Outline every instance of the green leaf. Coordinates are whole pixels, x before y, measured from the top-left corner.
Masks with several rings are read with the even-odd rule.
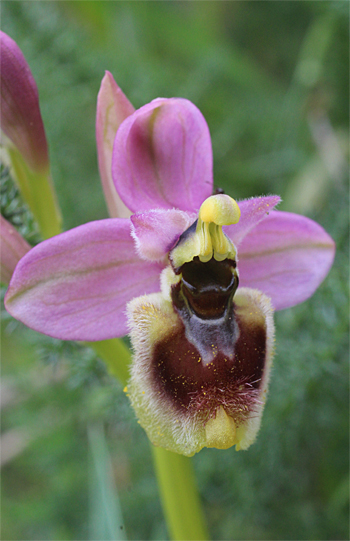
[[[113,471],[111,459],[108,449],[102,424],[88,425],[88,437],[92,461],[92,466],[90,472],[90,539],[94,540],[98,539],[112,541],[124,541],[126,537],[117,489],[114,483],[113,476]]]

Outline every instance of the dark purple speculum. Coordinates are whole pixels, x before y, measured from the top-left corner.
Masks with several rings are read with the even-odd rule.
[[[173,406],[186,414],[195,412],[203,417],[204,421],[215,414],[216,410],[221,404],[227,413],[238,423],[254,408],[263,374],[266,355],[266,322],[260,318],[247,317],[246,309],[235,305],[234,295],[238,285],[238,279],[234,261],[226,260],[219,262],[212,259],[206,263],[202,263],[196,257],[192,262],[184,264],[181,270],[182,277],[179,283],[172,287],[171,295],[174,308],[181,320],[179,326],[154,346],[152,370],[155,384],[160,393],[172,401]]]

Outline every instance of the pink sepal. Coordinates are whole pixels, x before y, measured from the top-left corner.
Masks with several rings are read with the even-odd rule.
[[[167,209],[176,208],[187,211],[198,211],[201,204],[212,192],[212,151],[209,130],[202,113],[188,100],[177,98],[165,99],[159,98],[142,107],[124,121],[118,130],[114,146],[112,164],[112,175],[117,190],[125,205],[134,212],[144,211],[159,208]]]
[[[258,289],[270,297],[276,310],[287,308],[303,302],[312,295],[327,275],[333,263],[335,251],[335,245],[332,239],[319,224],[308,218],[288,212],[272,211],[268,216],[246,235],[240,244],[238,249],[240,278],[240,285]]]
[[[129,217],[131,213],[122,201],[117,193],[113,182],[111,169],[112,165],[112,154],[114,141],[116,133],[121,123],[134,112],[134,108],[116,83],[111,73],[106,71],[104,78],[103,78],[97,100],[96,129],[96,137],[100,175],[107,206],[111,217]]]
[[[5,303],[7,310],[16,318],[35,330],[59,339],[92,341],[112,338],[122,336],[127,333],[125,313],[126,303],[135,297],[159,290],[159,275],[163,267],[156,263],[150,263],[140,260],[134,248],[134,242],[130,235],[130,221],[125,219],[107,219],[86,224],[42,242],[30,251],[17,265],[6,296]]]

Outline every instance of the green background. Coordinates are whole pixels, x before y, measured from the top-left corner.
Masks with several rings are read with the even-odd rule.
[[[302,213],[318,221],[336,239],[337,253],[334,267],[316,294],[304,304],[276,314],[277,350],[268,400],[258,441],[246,452],[203,450],[193,460],[205,512],[213,540],[348,539],[349,476],[348,471],[349,382],[348,375],[348,163],[349,3],[340,1],[94,2],[1,1],[2,27],[20,46],[37,81],[43,118],[49,143],[52,171],[66,229],[107,215],[98,174],[95,141],[96,98],[104,70],[108,69],[136,108],[157,97],[182,96],[197,104],[208,122],[213,142],[215,184],[237,199],[275,192],[283,197],[281,209]],[[138,424],[118,383],[108,376],[103,364],[90,349],[73,343],[61,343],[28,330],[3,313],[2,330],[2,505],[1,536],[2,540],[163,539],[167,537],[147,438]],[[1,178],[2,210],[33,243],[38,237],[32,221],[3,170]]]

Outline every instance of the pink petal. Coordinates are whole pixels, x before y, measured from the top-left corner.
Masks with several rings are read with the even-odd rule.
[[[0,215],[0,275],[2,283],[8,284],[15,268],[19,260],[29,251],[31,247],[11,224]]]
[[[33,171],[38,172],[46,171],[49,166],[47,143],[40,111],[37,86],[27,63],[21,51],[15,42],[3,32],[0,32],[0,42],[1,50],[0,55],[1,63],[0,67],[1,79],[1,126],[3,131],[24,157],[26,161]]]
[[[109,213],[111,217],[129,217],[131,213],[121,200],[116,191],[112,178],[111,165],[112,167],[112,154],[114,141],[116,133],[121,123],[129,116],[133,113],[135,109],[115,82],[111,73],[106,71],[104,78],[103,78],[97,100],[96,131],[96,136],[100,176]]]
[[[121,336],[127,333],[125,311],[126,303],[133,298],[143,294],[159,290],[159,276],[162,266],[158,264],[141,261],[135,251],[130,232],[130,221],[125,219],[107,219],[86,224],[45,241],[34,248],[22,259],[16,268],[6,296],[6,307],[13,316],[35,330],[59,339],[94,341]]]
[[[327,275],[333,263],[335,248],[334,242],[320,225],[308,218],[291,213],[278,211],[272,211],[268,217],[264,220],[245,237],[240,245],[238,253],[239,259],[240,285],[255,288],[260,290],[270,297],[276,310],[287,308],[302,302],[311,296]]]
[[[241,216],[239,222],[236,224],[224,227],[224,231],[230,238],[236,246],[239,246],[243,238],[260,222],[268,216],[270,211],[282,200],[279,196],[274,195],[272,196],[262,196],[244,200],[237,202],[241,211]]]
[[[168,253],[174,246],[181,234],[196,220],[197,216],[195,213],[190,213],[174,209],[166,210],[158,209],[153,211],[132,215],[131,220],[133,225],[132,234],[136,243],[136,248],[141,258],[153,261],[160,261],[165,259]]]
[[[161,208],[169,209],[174,207],[188,211],[198,211],[201,204],[212,192],[212,151],[209,130],[204,118],[198,109],[188,100],[176,98],[167,99],[159,98],[138,110],[121,124],[116,136],[112,162],[112,173],[115,185],[120,196],[129,209],[135,212]]]

